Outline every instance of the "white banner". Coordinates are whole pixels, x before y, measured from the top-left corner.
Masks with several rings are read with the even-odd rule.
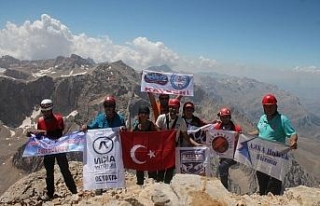
[[[283,144],[280,144],[276,142],[263,140],[263,139],[248,135],[240,134],[238,143],[234,158],[237,161],[254,169],[269,175],[273,177],[282,181],[288,171],[289,167],[289,159],[288,152],[290,151],[290,147]]]
[[[208,172],[207,163],[206,165],[208,154],[208,148],[206,147],[177,147],[176,150],[176,171],[177,173],[188,174],[195,174],[205,176],[207,176]]]
[[[192,126],[188,126],[187,131],[188,135],[192,137],[192,139],[196,141],[197,143],[204,144],[206,143],[206,132],[214,125],[212,124],[208,124],[201,127]]]
[[[206,133],[206,144],[210,149],[211,156],[217,156],[221,158],[226,158],[233,159],[234,149],[234,144],[236,133],[235,131],[219,130],[214,129],[213,125]]]
[[[192,74],[187,74],[167,73],[151,71],[144,70],[142,75],[141,88],[141,92],[149,92],[161,94],[172,94],[186,96],[194,96],[194,79]]]
[[[119,135],[119,128],[108,128],[106,129],[100,129],[88,130],[86,134],[86,143],[84,151],[83,176],[83,180],[84,190],[88,190],[108,188],[117,188],[125,186],[125,177],[122,157],[122,153],[120,140]]]

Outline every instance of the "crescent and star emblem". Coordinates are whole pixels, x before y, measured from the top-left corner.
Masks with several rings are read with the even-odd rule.
[[[137,164],[142,164],[146,163],[146,159],[145,161],[141,161],[136,158],[135,154],[137,149],[142,148],[147,148],[143,145],[137,144],[139,145],[135,145],[131,148],[130,153],[130,155],[134,163],[135,162]],[[155,151],[153,151],[149,150],[149,153],[146,155],[148,155],[150,159],[154,157],[155,157]]]

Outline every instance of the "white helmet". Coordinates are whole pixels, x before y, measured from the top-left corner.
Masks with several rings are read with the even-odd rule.
[[[52,100],[48,99],[43,99],[45,100],[42,100],[40,105],[41,109],[41,111],[47,111],[52,110],[53,105]]]

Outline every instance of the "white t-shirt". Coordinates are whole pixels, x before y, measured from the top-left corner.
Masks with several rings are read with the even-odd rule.
[[[177,120],[174,128],[172,128],[174,121],[175,120],[171,119],[170,115],[168,115],[169,123],[169,129],[175,129],[177,130],[176,139],[176,143],[178,140],[180,135],[180,131],[185,132],[187,132],[187,126],[185,121],[181,116],[177,116],[178,119]],[[168,130],[167,125],[166,118],[166,114],[162,114],[157,117],[156,125],[162,130]]]

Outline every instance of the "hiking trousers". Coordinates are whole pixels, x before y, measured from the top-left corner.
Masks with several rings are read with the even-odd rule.
[[[144,171],[137,171],[139,170],[136,171],[137,183],[139,185],[143,185],[144,183]],[[155,172],[149,172],[148,170],[148,177],[153,179],[156,180],[157,178],[157,174],[156,170]]]
[[[159,182],[163,182],[167,184],[171,184],[170,183],[172,179],[174,174],[175,166],[173,166],[173,167],[165,169],[166,170],[159,170],[158,172],[157,181]]]
[[[259,187],[259,194],[262,195],[267,195],[269,191],[270,192],[274,195],[280,195],[281,193],[282,187],[282,183],[281,181],[266,174],[258,171],[256,173],[258,181]]]
[[[67,158],[65,153],[60,153],[62,154],[58,154],[48,155],[44,156],[44,164],[46,171],[46,179],[47,193],[49,197],[53,197],[54,191],[55,191],[54,184],[54,168],[55,160],[57,160],[57,162],[60,168],[60,170],[63,176],[66,185],[72,194],[76,194],[77,193],[77,189],[73,178],[69,169],[69,166]]]
[[[237,164],[235,163],[237,162],[232,159],[225,158],[221,158],[219,164],[218,168],[219,170],[220,180],[222,184],[223,184],[226,189],[228,189],[228,182],[229,170],[230,166],[235,165],[233,164]]]

